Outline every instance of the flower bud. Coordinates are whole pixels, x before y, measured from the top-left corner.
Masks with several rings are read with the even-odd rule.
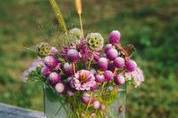
[[[46,56],[48,57],[45,57],[44,61],[45,63],[48,67],[53,68],[57,66],[58,62],[55,57],[51,56]]]
[[[62,93],[63,92],[65,88],[63,83],[58,83],[55,85],[55,89],[58,93]]]
[[[97,74],[96,76],[95,74],[95,78],[96,82],[101,83],[105,81],[105,79],[104,75]]]
[[[121,85],[125,83],[125,79],[124,76],[120,75],[118,75],[114,77],[114,81],[116,85]]]
[[[109,43],[114,44],[112,45],[120,43],[121,35],[119,31],[112,31],[109,35]]]
[[[104,51],[106,54],[108,50],[112,48],[112,44],[106,44],[105,49],[104,47]]]
[[[89,104],[89,101],[91,104],[91,100],[89,99],[92,99],[90,95],[88,93],[84,93],[82,97],[82,102],[85,104]]]
[[[125,61],[125,66],[128,72],[129,71],[130,72],[135,70],[137,66],[136,62],[133,60],[130,59]]]
[[[115,67],[119,68],[123,68],[125,66],[125,62],[124,58],[120,57],[118,57],[113,61],[115,62],[113,62]]]
[[[105,80],[110,81],[113,79],[113,75],[114,75],[111,71],[107,70],[104,72],[104,74]]]
[[[58,73],[54,72],[53,72],[51,73],[50,73],[49,77],[49,81],[51,85],[55,85],[57,83],[61,81],[61,77]]]
[[[41,71],[42,75],[46,77],[49,76],[50,72],[51,74],[51,69],[50,71],[49,67],[45,66],[43,67],[42,67]]]
[[[114,48],[110,48],[106,53],[107,58],[111,60],[114,60],[118,55],[118,51]]]
[[[107,70],[108,66],[108,60],[106,58],[102,57],[98,60],[97,64],[98,66],[101,70]]]
[[[94,109],[99,109],[101,105],[99,101],[98,102],[97,100],[93,102],[93,105]]]
[[[58,52],[58,51],[55,47],[51,47],[50,51],[50,55],[55,56]]]
[[[66,63],[65,63],[63,67],[64,73],[68,76],[70,76],[74,74],[73,71],[72,64]]]
[[[75,49],[69,49],[67,53],[67,57],[71,62],[75,62],[78,61],[79,57],[79,52]]]

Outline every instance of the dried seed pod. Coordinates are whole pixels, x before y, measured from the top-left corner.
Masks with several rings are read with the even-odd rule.
[[[77,41],[81,39],[82,35],[82,31],[78,28],[74,28],[69,31],[69,32],[72,36],[72,38],[76,38]]]
[[[42,42],[42,44],[41,42],[38,46],[37,44],[36,51],[38,55],[38,56],[43,57],[47,56],[48,55],[49,55],[51,48],[49,44],[47,43]]]
[[[102,36],[100,35],[102,34],[96,33],[91,33],[89,34],[88,34],[86,38],[90,49],[96,51],[98,51],[102,49],[104,44],[104,40]]]

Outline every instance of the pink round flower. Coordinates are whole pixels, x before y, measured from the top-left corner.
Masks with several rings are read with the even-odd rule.
[[[79,57],[79,52],[75,49],[69,49],[67,53],[67,55],[68,59],[72,62],[74,62],[78,61]]]
[[[66,75],[69,76],[73,75],[74,72],[73,71],[72,64],[66,63],[63,65],[63,70]]]
[[[111,60],[115,60],[113,59],[117,58],[118,54],[118,51],[114,48],[110,48],[106,53],[107,58]]]
[[[51,47],[50,51],[50,55],[55,56],[58,52],[58,51],[55,47]]]
[[[81,70],[77,72],[74,76],[74,78],[73,76],[70,82],[71,86],[71,87],[75,88],[77,90],[91,90],[94,86],[95,88],[96,83],[94,75],[89,71],[87,70]]]
[[[123,85],[125,83],[125,79],[123,75],[117,75],[114,77],[114,81],[116,85]]]
[[[104,47],[104,51],[106,54],[108,50],[112,48],[112,44],[106,44],[105,49]]]
[[[52,72],[51,74],[50,72],[49,79],[49,83],[52,85],[54,85],[61,81],[61,77],[58,73],[54,72]]]
[[[124,58],[120,57],[118,57],[114,60],[113,64],[114,62],[115,67],[119,68],[123,68],[125,66],[125,62]]]
[[[135,70],[137,67],[137,65],[135,61],[130,59],[129,59],[125,61],[125,66],[127,70],[127,71],[131,72]]]
[[[113,79],[114,75],[112,72],[113,71],[108,70],[107,69],[104,73],[105,80],[107,81],[111,81]]]
[[[49,75],[51,72],[50,68],[46,66],[44,66],[41,70],[42,75],[46,77],[49,76]]]
[[[97,63],[98,67],[102,70],[107,70],[108,66],[108,61],[105,57],[101,57],[101,59],[100,57]]]
[[[58,93],[62,93],[64,91],[65,87],[63,83],[58,83],[55,85],[55,89]]]
[[[104,75],[100,74],[102,75],[99,74],[97,74],[95,75],[96,81],[96,82],[101,83],[105,81],[105,79]]]
[[[48,67],[53,68],[57,66],[58,62],[58,61],[55,57],[51,56],[47,56],[46,58],[45,56],[44,62]]]
[[[120,43],[121,35],[119,31],[115,30],[116,31],[112,31],[109,35],[109,43],[113,44],[117,44]]]
[[[94,109],[99,109],[101,105],[99,101],[98,102],[97,100],[93,102],[93,105]]]
[[[92,101],[92,100],[91,96],[87,93],[84,93],[82,97],[82,102],[87,105],[88,104],[90,104],[88,103]]]

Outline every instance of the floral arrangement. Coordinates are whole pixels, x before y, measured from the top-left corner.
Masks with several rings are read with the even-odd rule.
[[[73,112],[72,118],[77,117],[85,117],[96,116],[96,118],[103,118],[109,110],[109,105],[111,105],[115,99],[117,99],[118,94],[123,87],[127,85],[134,85],[134,87],[139,87],[144,80],[142,71],[137,64],[131,57],[133,46],[129,45],[125,47],[122,46],[121,41],[121,34],[119,31],[115,30],[111,32],[106,40],[106,45],[104,39],[100,33],[89,33],[84,37],[83,29],[73,28],[66,33],[66,37],[71,37],[76,40],[70,42],[62,48],[54,47],[44,42],[41,43],[36,46],[36,54],[38,55],[38,59],[34,61],[32,65],[29,69],[25,71],[24,76],[25,79],[31,78],[33,80],[38,80],[43,82],[47,86],[53,90],[58,96],[62,96],[65,103],[69,105]]]

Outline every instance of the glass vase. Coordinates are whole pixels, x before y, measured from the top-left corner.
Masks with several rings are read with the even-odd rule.
[[[105,110],[101,111],[102,110],[94,110],[87,106],[89,108],[87,109],[83,104],[80,99],[77,98],[77,100],[70,99],[70,103],[66,101],[67,98],[62,95],[57,94],[52,88],[46,85],[44,85],[44,111],[46,118],[125,118],[125,114],[126,98],[126,91],[125,87],[119,88],[117,95],[108,105],[105,105]],[[109,96],[106,96],[106,101],[108,98],[109,100],[111,96],[107,95]],[[76,104],[74,105],[70,105],[74,103],[76,102]],[[75,96],[74,98],[76,98]]]

